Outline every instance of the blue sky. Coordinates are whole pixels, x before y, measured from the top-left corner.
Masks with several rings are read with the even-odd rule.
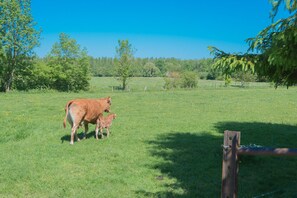
[[[261,30],[270,24],[269,13],[271,6],[267,0],[228,0],[224,1],[218,0],[206,1],[192,0],[85,0],[31,0],[33,18],[42,30],[41,39],[41,45],[35,50],[38,55],[42,57],[48,53],[54,43],[58,41],[58,35],[63,32],[67,34],[72,38],[76,39],[77,43],[86,48],[90,56],[97,57],[115,57],[115,48],[119,39],[127,39],[137,51],[133,56],[138,57],[173,57],[181,59],[198,59],[211,57],[206,46],[215,46],[227,52],[244,52],[248,47],[244,40],[250,37],[253,37]]]

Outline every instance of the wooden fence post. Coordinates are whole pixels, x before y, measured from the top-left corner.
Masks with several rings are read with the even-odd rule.
[[[221,197],[224,198],[237,198],[237,184],[238,164],[238,160],[237,151],[240,144],[240,132],[234,131],[224,131],[224,137],[223,154],[222,175],[222,186]]]

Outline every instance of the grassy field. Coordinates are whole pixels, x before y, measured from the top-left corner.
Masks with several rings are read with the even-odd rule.
[[[246,88],[240,88],[235,84],[229,87],[224,87],[222,82],[200,81],[197,89],[189,90],[162,90],[163,80],[159,78],[134,78],[129,83],[130,91],[123,92],[115,89],[119,84],[114,78],[93,78],[90,92],[62,93],[51,91],[12,92],[0,95],[1,106],[0,111],[1,124],[0,139],[0,197],[115,197],[220,197],[221,183],[223,130],[241,130],[241,145],[255,144],[264,146],[297,148],[297,88],[273,88],[268,84],[251,84]],[[247,157],[240,157],[239,197],[297,197],[297,157]],[[110,137],[96,141],[94,137],[94,126],[90,127],[88,139],[69,145],[70,127],[63,129],[64,106],[68,100],[76,98],[95,98],[112,96],[112,111],[118,114],[113,124]]]

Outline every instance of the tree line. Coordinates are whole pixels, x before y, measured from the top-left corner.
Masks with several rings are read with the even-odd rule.
[[[271,17],[273,20],[282,2],[291,15],[287,18],[279,20],[263,30],[254,38],[246,39],[251,48],[244,54],[230,54],[213,47],[209,48],[215,59],[185,60],[170,58],[134,58],[135,49],[128,40],[119,40],[117,46],[115,46],[116,56],[112,58],[104,57],[99,58],[89,57],[86,49],[81,47],[76,41],[67,34],[61,33],[57,41],[52,47],[51,51],[43,58],[37,58],[34,52],[34,48],[39,45],[41,31],[37,29],[30,10],[31,0],[1,0],[0,5],[0,91],[5,92],[15,89],[21,90],[38,89],[55,89],[61,91],[71,91],[88,90],[90,76],[114,76],[120,81],[122,90],[126,88],[128,78],[135,76],[150,77],[164,77],[166,88],[185,87],[196,87],[198,78],[203,79],[225,79],[226,84],[230,83],[231,78],[243,81],[263,81],[268,80],[272,81],[277,85],[283,84],[290,86],[297,83],[297,62],[295,57],[297,46],[297,0],[277,0],[271,1],[272,5]]]
[[[64,57],[65,61],[62,62],[63,58],[53,58],[57,55],[50,54],[43,58],[36,58],[33,64],[24,76],[30,77],[25,80],[23,75],[22,77],[18,76],[18,80],[15,81],[15,88],[23,90],[30,89],[42,89],[51,88],[63,91],[71,91],[88,89],[88,83],[85,81],[90,79],[90,77],[113,77],[119,79],[119,83],[123,83],[123,78],[137,77],[163,77],[165,82],[167,82],[166,78],[181,78],[186,75],[195,78],[212,80],[219,79],[219,80],[223,79],[222,73],[212,68],[213,60],[209,58],[192,60],[184,60],[172,58],[135,58],[131,59],[131,64],[129,69],[127,69],[128,74],[124,77],[124,72],[119,71],[119,67],[118,58],[114,57],[103,57],[95,58],[87,55],[83,56],[85,61],[85,72],[79,72],[84,66],[80,66],[80,68],[75,68],[75,64],[66,66],[68,58]],[[79,85],[73,85],[78,81],[83,82]],[[121,84],[121,88],[125,89],[126,85]],[[89,76],[86,78],[81,76]],[[190,86],[195,88],[195,85]],[[178,85],[172,87],[178,87]]]
[[[213,70],[212,69],[213,60],[210,58],[198,59],[188,60],[184,60],[173,58],[150,58],[134,58],[132,63],[133,67],[131,69],[134,77],[162,77],[166,76],[170,72],[177,72],[192,71],[197,73],[201,79],[214,79],[219,74],[212,74]],[[115,65],[115,58],[107,57],[102,57],[98,58],[90,57],[90,65],[93,76],[106,77],[110,77],[115,75],[114,71]]]

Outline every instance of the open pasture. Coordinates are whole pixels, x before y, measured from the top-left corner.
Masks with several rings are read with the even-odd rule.
[[[268,85],[239,88],[238,86],[224,87],[218,82],[214,86],[213,81],[199,81],[198,89],[188,90],[163,90],[161,78],[142,78],[132,79],[130,83],[130,91],[124,92],[111,88],[119,83],[112,78],[93,78],[90,92],[64,93],[50,91],[22,92],[13,92],[0,95],[1,106],[0,111],[1,124],[0,137],[0,197],[220,197],[221,186],[222,148],[224,129],[241,131],[241,145],[254,144],[271,147],[286,147],[297,148],[297,91],[296,87],[274,89]],[[239,189],[239,197],[253,197],[268,193],[268,197],[297,197],[297,157],[253,157],[249,156],[240,158]],[[88,139],[69,145],[70,125],[65,130],[62,126],[65,105],[68,100],[76,98],[96,98],[112,96],[111,111],[117,113],[117,119],[113,121],[110,137],[96,141],[94,137],[94,125],[90,126]],[[82,135],[82,127],[78,135]]]

